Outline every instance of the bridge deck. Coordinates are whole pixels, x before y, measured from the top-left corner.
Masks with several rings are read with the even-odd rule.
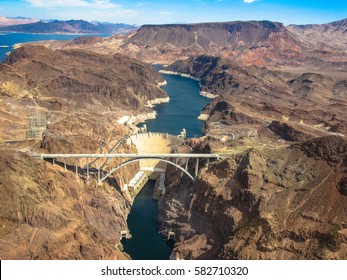
[[[226,157],[229,155],[223,154],[32,154],[31,156],[34,158],[46,159],[67,158],[217,158],[217,159]]]

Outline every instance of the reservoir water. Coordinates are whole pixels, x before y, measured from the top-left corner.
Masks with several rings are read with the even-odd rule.
[[[184,127],[187,131],[187,137],[199,137],[203,135],[202,131],[203,122],[197,119],[202,108],[208,104],[210,100],[204,97],[200,96],[200,89],[198,81],[175,75],[169,75],[165,74],[163,75],[168,84],[162,88],[166,91],[170,98],[170,102],[161,104],[156,106],[157,116],[156,120],[149,120],[145,122],[149,131],[156,132],[161,132],[178,135]],[[154,185],[153,181],[149,181],[138,195],[135,200],[127,221],[129,229],[133,237],[122,241],[124,251],[130,255],[134,260],[164,260],[169,258],[173,248],[173,243],[165,241],[159,234],[159,229],[157,222],[158,209],[157,202],[152,199],[152,194]],[[156,65],[155,68],[160,71],[161,66]]]
[[[8,52],[10,52],[14,49],[14,45],[16,44],[30,42],[50,40],[70,40],[83,36],[81,35],[59,34],[38,34],[16,33],[12,33],[0,32],[0,61],[3,61],[6,57]],[[107,36],[105,35],[97,35],[100,36]],[[89,36],[94,36],[92,35],[86,35]]]
[[[157,113],[157,118],[153,120],[148,120],[145,122],[149,131],[167,133],[175,135],[179,134],[184,127],[187,132],[187,137],[199,137],[203,136],[202,129],[204,122],[197,119],[200,114],[200,112],[210,101],[210,100],[200,95],[200,87],[198,82],[194,80],[176,75],[170,75],[164,74],[163,77],[167,81],[167,85],[161,87],[166,91],[170,98],[170,102],[161,104],[156,106],[155,110]],[[162,65],[154,65],[155,69],[158,70],[162,69]]]

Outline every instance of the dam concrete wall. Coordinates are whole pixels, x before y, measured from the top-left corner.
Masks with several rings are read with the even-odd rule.
[[[169,134],[161,133],[155,133],[149,132],[147,133],[141,133],[133,135],[130,138],[132,142],[137,148],[139,154],[146,154],[167,153],[171,153],[172,149],[172,138],[177,138]],[[140,166],[140,169],[146,169],[150,168],[161,169],[166,170],[166,163],[160,162],[157,160],[143,160],[139,162]]]

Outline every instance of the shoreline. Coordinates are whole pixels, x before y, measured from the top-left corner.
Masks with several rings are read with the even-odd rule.
[[[159,73],[171,75],[176,75],[191,79],[199,82],[202,80],[198,78],[190,75],[188,74],[181,73],[173,71],[163,70],[159,70]]]
[[[175,75],[180,76],[182,77],[191,79],[199,82],[199,87],[200,85],[201,79],[188,74],[181,73],[179,72],[164,70],[159,70],[159,73],[164,74],[171,75]],[[209,99],[213,99],[217,97],[219,96],[208,92],[202,91],[200,87],[200,95],[204,97]]]
[[[219,96],[208,92],[202,91],[200,91],[200,95],[209,99],[215,99],[215,98]]]
[[[142,123],[148,120],[152,119],[156,119],[157,112],[154,109],[152,112],[148,112],[137,115],[127,115],[120,117],[117,121],[117,123],[127,126],[132,127],[130,126],[135,126],[140,123]],[[169,103],[170,99],[170,97],[168,96],[164,98],[157,98],[150,100],[147,101],[147,105],[145,105],[145,107],[154,108],[156,104],[157,105],[164,103]]]

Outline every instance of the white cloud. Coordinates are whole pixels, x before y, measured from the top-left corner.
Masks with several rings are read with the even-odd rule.
[[[243,2],[248,3],[252,3],[258,1],[256,0],[243,0]]]
[[[86,7],[96,9],[106,9],[119,8],[123,6],[111,2],[111,0],[93,0],[89,1],[85,0],[49,0],[51,1],[43,0],[25,0],[34,6],[37,7],[45,8],[66,7]]]

